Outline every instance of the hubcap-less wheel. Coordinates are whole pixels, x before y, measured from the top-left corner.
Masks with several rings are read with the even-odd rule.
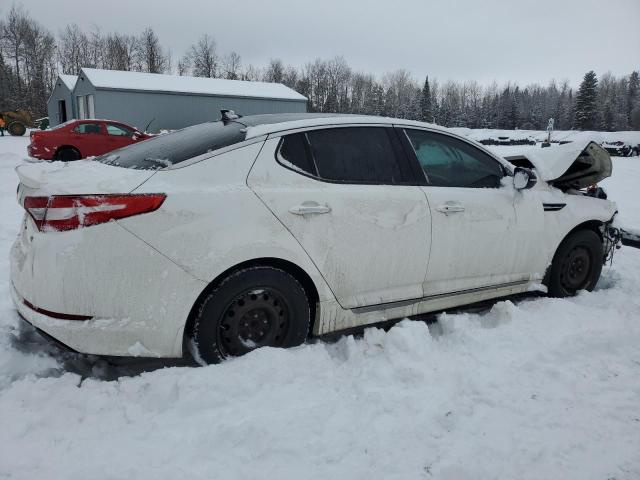
[[[63,161],[73,161],[81,159],[80,153],[76,150],[72,148],[64,148],[59,151],[57,155],[57,159]]]
[[[262,289],[253,289],[238,296],[226,307],[220,323],[219,331],[223,349],[231,355],[237,356],[263,346],[279,346],[285,336],[289,322],[289,309],[282,295],[271,287]]]
[[[299,345],[304,342],[309,331],[311,316],[311,309],[308,295],[301,283],[291,274],[274,266],[256,266],[242,269],[231,273],[225,278],[203,299],[198,303],[191,334],[191,348],[195,348],[196,357],[208,363],[216,363],[230,357],[240,356],[260,347],[266,346],[286,348]]]
[[[24,135],[26,131],[26,126],[19,122],[13,122],[8,125],[7,129],[11,136],[22,136]]]
[[[569,290],[580,290],[585,288],[588,282],[591,269],[591,258],[587,249],[582,246],[575,246],[569,253],[563,263],[561,274],[561,281],[563,286]]]
[[[558,247],[544,281],[548,288],[548,294],[553,297],[565,297],[574,295],[581,290],[592,291],[596,285],[600,276],[604,254],[602,241],[598,234],[591,230],[584,229],[575,231],[569,234]]]

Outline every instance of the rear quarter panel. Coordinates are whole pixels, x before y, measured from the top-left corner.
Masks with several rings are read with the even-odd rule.
[[[333,295],[313,264],[297,242],[247,186],[246,178],[263,144],[259,142],[214,156],[182,168],[159,171],[148,181],[135,190],[136,193],[167,193],[167,200],[157,212],[118,221],[122,226],[139,237],[200,280],[210,282],[227,270],[243,262],[261,258],[276,258],[290,261],[304,270],[314,282],[321,300],[333,299]]]

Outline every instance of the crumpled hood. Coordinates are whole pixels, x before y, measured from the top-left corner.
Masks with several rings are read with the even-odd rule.
[[[553,146],[546,148],[526,149],[520,154],[512,154],[504,158],[515,165],[526,166],[526,160],[534,167],[542,180],[559,187],[581,189],[597,183],[601,180],[610,176],[612,172],[612,161],[606,150],[593,141],[583,140],[558,146]]]
[[[138,170],[115,167],[90,160],[80,160],[72,162],[44,162],[23,164],[16,167],[16,172],[20,178],[21,188],[39,195],[99,194],[122,193],[129,193],[153,175],[156,171],[148,170]]]

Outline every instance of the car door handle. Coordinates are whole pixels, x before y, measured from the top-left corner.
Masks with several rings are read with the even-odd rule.
[[[315,202],[303,202],[302,204],[290,208],[289,211],[290,213],[298,215],[317,214],[322,214],[331,212],[331,208],[325,205],[321,205]]]
[[[447,203],[439,205],[435,207],[436,210],[445,214],[453,213],[457,212],[461,212],[465,211],[465,207],[458,203],[448,202]]]

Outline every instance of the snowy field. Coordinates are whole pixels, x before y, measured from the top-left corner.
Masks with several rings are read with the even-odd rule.
[[[20,325],[9,296],[8,253],[23,214],[15,199],[17,179],[12,169],[23,159],[28,138],[0,137],[0,479],[350,479],[640,479],[640,250],[624,248],[617,253],[612,267],[605,267],[596,291],[570,299],[530,298],[500,302],[484,312],[441,315],[436,323],[404,321],[387,332],[369,328],[361,338],[344,337],[335,343],[314,343],[291,350],[262,349],[239,359],[206,368],[170,367],[131,376],[101,360],[63,356]],[[603,183],[618,204],[623,222],[640,228],[640,158],[614,158],[614,176]]]

